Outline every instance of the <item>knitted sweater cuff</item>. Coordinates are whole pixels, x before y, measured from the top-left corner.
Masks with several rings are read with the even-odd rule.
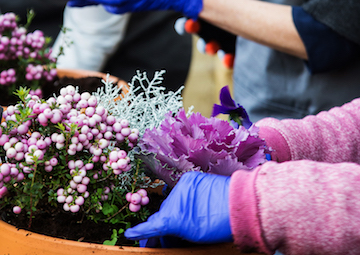
[[[265,140],[266,144],[271,150],[271,157],[273,161],[282,162],[291,160],[291,154],[289,146],[283,135],[279,130],[271,126],[273,123],[271,122],[279,122],[278,120],[272,119],[265,119],[258,123],[260,129],[259,133],[259,137]]]
[[[230,210],[230,223],[235,245],[239,247],[244,252],[261,252],[269,254],[273,254],[267,247],[262,237],[261,225],[260,221],[258,208],[257,204],[258,204],[255,192],[255,181],[257,176],[258,168],[251,172],[242,170],[236,171],[232,176],[230,184],[230,192],[229,196]]]

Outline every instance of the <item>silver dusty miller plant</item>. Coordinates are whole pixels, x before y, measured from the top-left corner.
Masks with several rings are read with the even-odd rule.
[[[119,119],[126,119],[129,123],[130,127],[138,129],[140,138],[143,135],[146,129],[151,129],[159,126],[164,119],[166,114],[170,112],[176,114],[183,105],[181,93],[183,86],[176,92],[170,91],[165,94],[165,87],[161,86],[165,70],[156,71],[152,80],[149,79],[146,72],[137,71],[129,84],[127,93],[122,92],[122,86],[119,87],[109,80],[109,74],[106,80],[103,80],[104,86],[100,87],[93,95],[97,98],[98,104],[103,106],[107,110],[109,114]],[[163,181],[156,183],[152,183],[151,180],[147,179],[145,173],[141,172],[139,177],[147,181],[143,184],[142,188],[150,187],[154,188],[159,185],[164,185]],[[133,172],[124,172],[121,177],[124,183],[119,188],[126,188],[131,181]],[[131,159],[134,164],[134,150],[131,150],[128,155]],[[189,107],[188,114],[191,114],[193,107]],[[133,170],[137,167],[133,165]]]
[[[141,73],[139,70],[129,84],[128,92],[120,94],[121,88],[120,88],[107,79],[107,81],[103,81],[104,86],[98,89],[94,95],[97,97],[99,104],[106,108],[111,115],[121,119],[125,119],[129,121],[131,127],[138,128],[140,136],[143,135],[146,129],[151,129],[158,126],[162,122],[167,112],[177,113],[179,109],[183,107],[181,92],[184,87],[182,86],[178,91],[165,93],[165,87],[160,86],[162,83],[165,70],[160,71],[156,71],[152,80],[148,79],[146,72]],[[191,106],[187,114],[190,114],[192,110]],[[115,100],[118,98],[122,100]]]

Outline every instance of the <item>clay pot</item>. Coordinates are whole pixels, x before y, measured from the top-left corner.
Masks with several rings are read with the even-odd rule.
[[[78,69],[57,69],[57,74],[59,78],[66,77],[78,78],[91,77],[99,77],[105,80],[106,80],[107,74],[95,71],[84,70]],[[128,85],[124,80],[120,80],[120,79],[114,76],[110,75],[109,78],[110,81],[113,81],[114,85],[116,83],[123,88],[123,93],[126,93],[128,90]]]
[[[111,246],[81,242],[71,241],[42,235],[19,229],[0,220],[0,240],[1,254],[12,255],[67,255],[71,254],[92,255],[137,255],[175,255],[179,254],[186,255],[186,254],[197,255],[242,254],[230,243],[213,245],[201,246],[189,248],[165,248],[146,248],[117,246]]]

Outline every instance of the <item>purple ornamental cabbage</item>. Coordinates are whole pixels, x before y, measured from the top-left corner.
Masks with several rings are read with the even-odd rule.
[[[266,161],[265,152],[268,152],[264,141],[258,137],[258,128],[253,125],[247,129],[241,125],[237,130],[230,126],[229,122],[213,117],[207,118],[198,113],[193,114],[187,119],[184,109],[181,109],[174,118],[169,112],[164,120],[158,128],[151,129],[146,130],[139,144],[141,151],[139,156],[144,162],[158,177],[162,179],[170,186],[174,186],[183,173],[191,171],[199,171],[229,176],[235,171],[241,169],[250,170]]]

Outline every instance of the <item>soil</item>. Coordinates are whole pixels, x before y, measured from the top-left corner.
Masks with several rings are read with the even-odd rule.
[[[19,229],[25,229],[37,233],[68,240],[96,243],[101,244],[106,240],[110,240],[114,229],[124,228],[124,225],[101,222],[94,222],[85,218],[83,213],[73,213],[64,211],[61,207],[56,208],[48,206],[46,203],[37,206],[37,213],[34,217],[30,228],[28,227],[29,221],[28,215],[22,212],[18,216],[11,212],[11,207],[5,208],[1,211],[1,220],[15,226]],[[157,211],[160,207],[160,205],[164,198],[156,193],[148,193],[151,202],[147,207],[151,214]],[[118,239],[117,245],[123,245],[134,246],[136,242],[128,240],[122,235]],[[139,221],[135,221],[131,222],[132,227],[140,222]]]

